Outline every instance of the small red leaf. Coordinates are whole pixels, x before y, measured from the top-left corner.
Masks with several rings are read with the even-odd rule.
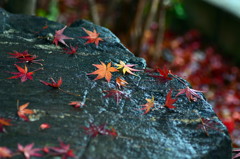
[[[171,98],[172,92],[172,90],[170,90],[167,95],[166,98],[164,106],[165,106],[171,109],[172,108],[176,108],[176,107],[172,105],[178,100],[176,99]]]

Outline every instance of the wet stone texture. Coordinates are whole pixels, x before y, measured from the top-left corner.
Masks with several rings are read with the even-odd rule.
[[[0,133],[0,146],[5,146],[16,151],[18,142],[23,145],[35,142],[35,147],[40,147],[58,145],[59,139],[71,146],[77,158],[88,159],[134,159],[138,158],[165,159],[183,158],[188,159],[226,159],[231,158],[231,142],[226,129],[214,112],[211,106],[205,99],[199,99],[195,102],[189,102],[185,95],[180,95],[174,105],[176,109],[161,108],[143,115],[143,111],[139,110],[146,102],[146,98],[155,97],[155,102],[160,105],[165,103],[165,98],[169,89],[173,90],[173,99],[178,92],[177,90],[185,87],[179,80],[173,79],[165,83],[157,82],[155,78],[148,75],[143,71],[137,72],[138,76],[127,74],[123,77],[129,83],[126,88],[121,88],[125,95],[118,103],[112,97],[104,98],[106,90],[118,89],[114,79],[122,74],[114,72],[110,84],[104,79],[94,81],[95,75],[86,75],[97,69],[91,64],[100,64],[100,62],[117,64],[120,60],[130,64],[136,64],[135,69],[146,69],[146,64],[144,59],[136,57],[127,49],[123,46],[118,38],[106,28],[95,25],[90,22],[83,20],[78,21],[65,29],[64,35],[75,38],[71,40],[64,40],[69,45],[78,46],[77,55],[69,55],[63,52],[64,45],[54,46],[51,37],[55,34],[55,30],[63,29],[64,25],[39,17],[10,14],[0,9],[0,102],[0,117],[11,119],[12,126],[5,127],[7,133]],[[45,70],[40,70],[33,74],[33,79],[22,82],[18,79],[5,79],[14,75],[8,72],[18,72],[14,64],[19,60],[9,57],[9,52],[15,51],[22,52],[27,49],[30,54],[38,55],[38,59],[44,59],[43,66],[33,63],[26,65],[30,71],[43,67]],[[83,127],[88,127],[91,122],[97,125],[106,124],[108,129],[114,128],[119,136],[100,135],[92,137],[85,133]],[[97,48],[94,44],[84,44],[87,40],[78,37],[87,36],[82,27],[92,31],[96,30],[104,40]],[[29,116],[30,122],[24,121],[17,116],[17,100],[20,105],[30,102],[28,108],[34,110],[36,114]],[[62,76],[63,82],[61,89],[81,96],[76,96],[65,93],[58,89],[53,89],[40,83],[39,80],[50,82],[51,77],[57,80]],[[206,126],[207,131],[201,130],[201,117],[215,124]],[[81,108],[75,108],[67,104],[72,101],[82,101],[85,105]],[[38,128],[43,123],[49,123],[52,127],[43,131]],[[24,63],[16,63],[23,68]]]

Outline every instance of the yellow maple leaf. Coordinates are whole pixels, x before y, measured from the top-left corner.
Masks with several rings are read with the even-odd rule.
[[[132,72],[133,71],[141,71],[139,70],[131,68],[137,64],[126,64],[122,61],[120,61],[120,64],[114,64],[116,65],[118,70],[122,70],[122,71],[124,75],[127,71],[129,74],[135,75],[137,75]]]
[[[147,103],[143,105],[140,106],[144,107],[139,110],[145,110],[144,114],[148,113],[154,106],[154,97],[153,95],[151,99],[146,99]]]

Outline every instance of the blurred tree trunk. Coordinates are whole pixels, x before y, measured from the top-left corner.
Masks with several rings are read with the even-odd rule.
[[[35,15],[36,5],[37,0],[7,0],[6,9],[7,10],[12,13],[18,13],[22,14]]]
[[[88,0],[88,1],[90,8],[92,18],[94,23],[98,25],[100,25],[100,20],[97,9],[97,5],[95,1],[96,0]]]
[[[165,25],[166,8],[165,3],[164,5],[164,0],[161,0],[160,3],[159,9],[158,22],[159,29],[157,34],[155,46],[155,50],[153,55],[153,59],[154,61],[158,61],[159,59],[162,55],[163,40],[164,40]]]

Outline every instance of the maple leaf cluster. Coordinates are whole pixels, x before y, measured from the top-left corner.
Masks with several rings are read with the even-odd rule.
[[[22,52],[15,51],[12,53],[8,53],[9,55],[13,55],[8,58],[15,58],[19,60],[18,63],[34,63],[38,64],[42,66],[42,64],[38,61],[45,61],[42,59],[37,59],[38,56],[29,54],[27,50],[26,50]]]
[[[38,148],[34,148],[34,143],[31,143],[25,146],[24,146],[20,144],[17,145],[17,151],[15,152],[6,147],[0,147],[0,158],[11,158],[16,156],[23,155],[25,159],[29,159],[32,157],[48,157],[53,156],[51,157],[59,156],[63,159],[66,159],[70,157],[75,157],[75,154],[74,154],[72,149],[70,149],[70,145],[68,144],[63,143],[65,142],[60,141],[60,146],[58,147],[48,147]]]
[[[100,35],[101,34],[96,32],[95,28],[93,32],[88,30],[84,28],[82,28],[88,36],[81,37],[79,38],[88,39],[86,40],[88,41],[83,44],[95,43],[96,46],[98,46],[100,41],[103,41],[103,39],[99,37]],[[63,34],[64,30],[68,27],[66,26],[64,27],[62,29],[58,30],[55,31],[54,40],[53,38],[53,42],[57,47],[59,42],[66,46],[67,47],[69,47],[65,42],[64,40],[69,39],[71,40],[75,38],[69,37]],[[70,51],[68,51],[65,53],[71,54],[75,54],[76,52],[78,47],[75,47],[75,48],[70,45]]]

